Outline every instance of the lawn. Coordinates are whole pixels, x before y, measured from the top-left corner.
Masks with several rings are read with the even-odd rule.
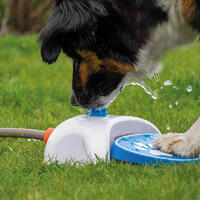
[[[200,166],[192,164],[171,167],[167,166],[163,167],[145,166],[118,163],[114,161],[109,163],[101,162],[96,165],[90,164],[78,167],[71,165],[61,165],[53,164],[47,167],[43,162],[43,155],[45,146],[42,141],[30,141],[23,139],[0,138],[0,200],[40,199],[44,200],[65,199],[89,199],[93,200],[112,199],[135,199],[139,200],[148,199],[186,199],[200,199]],[[42,129],[50,127],[55,127],[64,120],[86,112],[82,109],[70,106],[70,94],[72,75],[72,61],[63,54],[55,65],[49,66],[41,62],[39,47],[36,34],[27,36],[7,36],[0,39],[0,127],[8,127]],[[122,115],[130,115],[140,117],[148,120],[155,124],[163,133],[172,132],[184,132],[193,124],[200,114],[200,43],[196,42],[195,44],[168,52],[162,60],[163,68],[157,79],[145,80],[146,84],[159,95],[157,100],[152,99],[150,95],[146,94],[143,89],[137,86],[130,86],[126,87],[108,109],[109,114]],[[172,85],[164,86],[165,80],[170,80]],[[187,87],[191,88],[187,91]]]

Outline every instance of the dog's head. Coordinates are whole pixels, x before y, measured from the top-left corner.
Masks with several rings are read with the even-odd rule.
[[[56,0],[56,5],[48,22],[41,34],[40,39],[42,44],[41,53],[44,61],[50,64],[56,61],[61,51],[72,57],[74,62],[72,92],[71,100],[73,105],[80,106],[89,109],[106,106],[114,98],[115,98],[130,77],[137,76],[132,63],[137,63],[137,54],[141,49],[142,45],[148,41],[151,32],[157,25],[169,20],[171,13],[169,11],[172,5],[176,5],[174,14],[181,13],[179,19],[189,24],[196,30],[200,31],[200,0],[181,0],[177,1],[171,0],[142,0],[138,1],[130,0]]]
[[[133,70],[133,67],[129,65],[121,64],[110,58],[101,59],[97,56],[95,52],[91,51],[79,50],[78,53],[80,55],[80,59],[74,59],[74,66],[72,92],[71,100],[73,105],[80,106],[89,109],[93,108],[102,107],[109,104],[117,95],[121,91],[125,85],[131,74]]]
[[[121,91],[130,75],[135,68],[121,58],[115,58],[115,54],[112,50],[108,48],[106,43],[111,41],[115,44],[119,44],[113,29],[113,34],[108,31],[109,36],[103,33],[108,29],[108,25],[102,24],[102,21],[108,24],[110,23],[109,10],[109,5],[105,4],[106,1],[98,0],[99,1],[87,0],[57,0],[57,3],[47,24],[41,33],[40,40],[42,44],[41,51],[42,57],[44,61],[50,64],[56,61],[61,51],[65,52],[69,56],[73,58],[73,78],[71,99],[72,105],[80,106],[84,108],[91,109],[105,106],[111,102],[117,95]],[[120,44],[119,49],[123,48],[123,44]],[[119,62],[119,59],[124,61]],[[117,46],[113,48],[118,48]]]

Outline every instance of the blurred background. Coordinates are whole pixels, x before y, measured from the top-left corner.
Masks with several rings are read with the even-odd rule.
[[[15,33],[19,34],[32,33],[39,32],[44,25],[47,18],[48,18],[49,12],[51,10],[54,0],[0,0],[0,38],[8,33]]]

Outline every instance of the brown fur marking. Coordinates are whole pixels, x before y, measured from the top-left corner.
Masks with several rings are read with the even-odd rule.
[[[182,13],[184,18],[186,21],[187,22],[191,22],[191,20],[192,20],[194,16],[194,12],[196,7],[194,0],[182,0],[183,9],[183,13]]]
[[[85,86],[91,74],[96,73],[101,70],[100,65],[104,65],[105,67],[103,70],[120,73],[124,75],[129,72],[134,71],[134,67],[128,64],[121,64],[112,59],[106,58],[102,60],[98,58],[96,54],[93,52],[89,51],[85,51],[77,50],[78,54],[83,58],[83,60],[80,65],[79,71],[81,80],[84,87],[85,89]]]
[[[91,74],[99,71],[100,70],[99,65],[101,65],[102,61],[100,60],[99,59],[95,53],[94,52],[86,51],[78,51],[78,53],[83,59],[83,60],[80,64],[80,66],[79,71],[81,80],[84,87],[85,89],[85,86],[88,80],[88,78]]]
[[[126,64],[122,64],[118,63],[114,60],[106,58],[104,59],[103,60],[103,65],[105,65],[107,70],[113,72],[117,72],[125,75],[125,74],[129,72],[134,71],[134,67],[130,65]]]

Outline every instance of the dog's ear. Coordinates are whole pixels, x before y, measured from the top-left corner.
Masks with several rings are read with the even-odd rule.
[[[61,46],[56,40],[52,39],[50,39],[50,40],[42,42],[41,53],[41,54],[43,61],[49,64],[51,64],[56,61],[61,52]]]
[[[53,10],[49,19],[46,25],[43,29],[40,35],[39,40],[41,43],[41,54],[43,61],[49,63],[47,64],[52,64],[54,61],[55,63],[57,59],[60,54],[62,47],[59,41],[59,38],[62,31],[61,28],[61,22],[63,13],[61,12],[60,11],[60,3],[56,2],[56,6]]]
[[[62,41],[63,36],[67,37],[68,33],[77,32],[87,24],[94,25],[97,19],[97,16],[106,14],[102,6],[99,4],[94,3],[94,4],[87,0],[57,0],[56,5],[46,25],[42,31],[39,39],[42,43],[41,52],[42,57],[44,61],[50,64],[56,61],[62,49]]]

